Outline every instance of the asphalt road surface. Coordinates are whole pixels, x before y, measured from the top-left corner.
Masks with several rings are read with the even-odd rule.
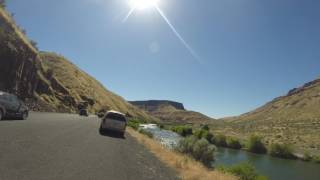
[[[101,121],[95,117],[81,117],[77,115],[46,113],[31,113],[28,119],[24,121],[18,120],[5,121],[0,121],[0,180],[61,180],[65,179],[88,180],[130,180],[163,179],[168,180],[173,179],[177,179],[175,172],[163,164],[144,147],[137,142],[130,135],[126,134],[124,138],[113,136],[103,136],[99,134],[98,129]]]

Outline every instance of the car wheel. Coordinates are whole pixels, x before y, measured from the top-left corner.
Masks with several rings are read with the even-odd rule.
[[[125,132],[122,132],[120,133],[121,137],[125,137]]]
[[[105,132],[105,131],[100,125],[99,132],[100,134],[104,134]]]
[[[26,111],[24,112],[23,112],[20,118],[22,120],[26,120],[28,117],[28,112]]]

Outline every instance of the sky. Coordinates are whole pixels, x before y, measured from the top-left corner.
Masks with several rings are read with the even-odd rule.
[[[39,50],[56,52],[64,56],[101,82],[105,87],[128,100],[145,100],[152,99],[177,101],[183,103],[187,109],[201,112],[215,118],[238,115],[252,110],[281,95],[285,95],[289,90],[320,77],[320,0],[177,0],[159,0],[158,6],[190,49],[181,41],[156,9],[135,10],[125,22],[124,19],[132,7],[126,0],[7,0],[7,9],[12,12],[17,23],[26,30],[29,38],[38,42]]]

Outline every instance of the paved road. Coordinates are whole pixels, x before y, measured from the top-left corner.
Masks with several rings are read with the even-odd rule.
[[[163,179],[168,180],[173,179],[177,179],[174,171],[168,168],[157,159],[142,146],[135,141],[132,137],[127,134],[124,139],[115,137],[99,135],[98,129],[100,120],[94,117],[85,118],[76,115],[45,113],[31,113],[29,119],[25,121],[0,121],[0,180],[61,180],[65,179],[88,180],[128,180]]]

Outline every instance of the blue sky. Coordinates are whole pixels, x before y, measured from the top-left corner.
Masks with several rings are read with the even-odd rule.
[[[121,22],[130,9],[127,0],[8,0],[8,10],[14,13],[17,23],[24,28],[31,39],[37,41],[41,50],[56,52],[63,55],[101,82],[110,90],[129,100],[162,99],[174,100],[183,103],[189,109],[201,112],[213,117],[222,117],[241,114],[256,108],[278,96],[286,94],[288,90],[319,77],[320,73],[320,1],[316,0],[182,0],[160,0],[159,5],[176,29],[197,54],[199,59],[193,57],[154,8],[143,11],[136,11],[125,23]]]

